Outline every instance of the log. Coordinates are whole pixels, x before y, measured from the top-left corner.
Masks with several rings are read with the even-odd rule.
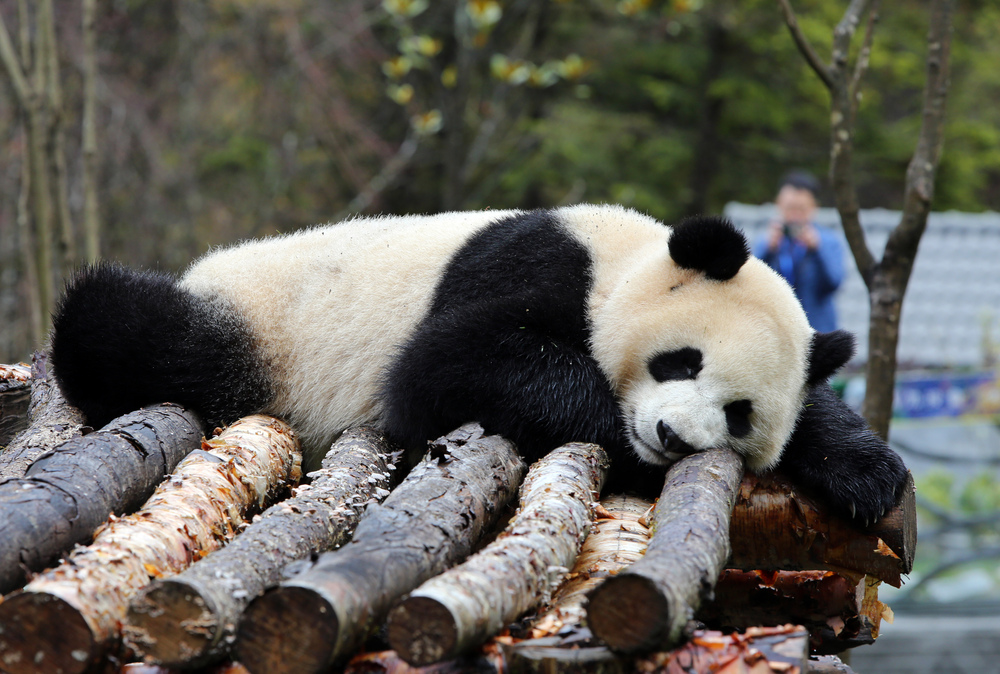
[[[235,625],[249,601],[282,580],[282,572],[289,563],[345,544],[368,503],[382,501],[395,483],[393,475],[399,455],[381,433],[373,428],[361,427],[344,432],[327,454],[320,470],[310,474],[311,484],[298,487],[292,497],[269,508],[227,547],[214,553],[172,578],[158,579],[143,589],[131,604],[123,631],[127,644],[146,661],[187,669],[221,658],[235,636]]]
[[[869,577],[845,576],[830,571],[748,572],[727,568],[716,585],[714,599],[701,607],[696,617],[712,629],[743,630],[756,625],[775,625],[792,622],[802,625],[810,632],[810,648],[813,653],[833,654],[861,645],[874,643],[882,618],[892,621],[892,611],[877,599],[878,581]]]
[[[193,413],[179,406],[166,404],[152,407],[115,419],[100,431],[72,439],[45,453],[34,462],[23,478],[10,478],[0,481],[0,592],[7,592],[24,584],[26,571],[38,571],[51,564],[74,544],[89,541],[95,531],[110,515],[131,512],[146,500],[163,478],[184,456],[197,447],[202,435],[202,423]]]
[[[268,494],[298,479],[301,461],[297,440],[286,423],[259,415],[244,418],[185,458],[136,514],[110,520],[96,535],[92,545],[75,549],[61,565],[36,577],[21,591],[8,596],[0,606],[0,661],[7,674],[38,673],[81,674],[115,643],[130,598],[153,578],[181,571],[196,559],[223,545],[243,524],[243,514],[263,503]]]
[[[31,371],[29,367],[23,364],[16,364],[10,365],[0,364],[0,450],[4,449],[15,435],[28,427],[28,411],[31,395]]]
[[[681,640],[685,626],[705,597],[709,595],[729,555],[730,520],[744,469],[743,458],[728,449],[715,449],[686,456],[671,467],[654,513],[653,537],[644,557],[626,570],[607,580],[590,594],[588,621],[592,632],[615,650],[629,653],[670,648]]]
[[[62,395],[51,372],[47,353],[37,351],[33,356],[30,374],[31,384],[30,402],[27,417],[30,425],[13,438],[0,456],[0,478],[24,476],[27,470],[42,454],[66,441],[83,435],[89,428],[84,425],[84,417],[78,409],[68,403]]]
[[[598,505],[595,524],[582,549],[570,574],[554,595],[547,608],[532,624],[529,639],[500,644],[509,671],[542,674],[555,671],[588,672],[592,674],[613,674],[629,670],[627,661],[619,658],[608,648],[595,642],[585,624],[587,593],[610,577],[639,560],[646,551],[651,533],[644,519],[651,507],[651,502],[631,496],[617,495],[604,498]]]
[[[238,627],[235,648],[236,658],[252,672],[273,674],[323,672],[358,648],[370,629],[381,621],[398,597],[467,556],[481,536],[492,528],[502,510],[515,493],[526,468],[510,442],[497,436],[485,436],[481,427],[469,423],[432,444],[430,452],[383,504],[370,506],[363,515],[352,541],[337,551],[323,554],[312,568],[251,602]]]
[[[452,659],[479,646],[506,624],[547,599],[574,562],[592,524],[594,502],[600,492],[609,464],[604,449],[594,444],[570,443],[551,452],[531,467],[521,489],[519,510],[506,529],[496,540],[461,564],[425,582],[391,612],[388,621],[389,645],[410,665],[421,666]]]
[[[912,568],[916,539],[915,497],[911,477],[901,503],[872,527],[863,529],[829,512],[815,501],[795,488],[787,479],[775,472],[763,475],[747,475],[740,487],[737,507],[734,511],[730,532],[732,555],[729,566],[745,570],[829,570],[855,576],[868,574],[899,588],[902,574],[909,573]]]
[[[718,672],[737,674],[805,674],[808,667],[808,634],[804,628],[794,625],[785,625],[776,627],[752,627],[742,634],[701,630],[695,631],[689,642],[674,651],[659,653],[636,661],[634,671],[653,671],[665,674],[708,674]]]

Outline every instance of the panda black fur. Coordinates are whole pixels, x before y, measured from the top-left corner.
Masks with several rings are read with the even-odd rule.
[[[471,419],[514,440],[530,460],[569,440],[598,441],[614,456],[612,489],[658,482],[663,466],[690,452],[725,443],[745,455],[749,468],[763,471],[781,462],[804,487],[818,492],[837,510],[871,521],[897,500],[906,474],[902,463],[829,389],[825,380],[850,357],[854,342],[846,333],[814,334],[788,285],[764,264],[750,257],[744,237],[723,219],[699,218],[669,228],[633,211],[613,206],[579,206],[553,210],[458,213],[358,220],[215,251],[200,260],[180,279],[105,264],[84,271],[70,285],[54,320],[53,360],[62,391],[96,426],[144,404],[169,400],[199,410],[212,425],[258,410],[287,418],[302,434],[309,464],[315,465],[331,441],[347,426],[374,422],[403,445],[413,449]]]

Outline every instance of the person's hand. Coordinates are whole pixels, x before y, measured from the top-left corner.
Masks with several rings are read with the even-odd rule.
[[[815,226],[810,223],[803,223],[796,228],[795,237],[800,242],[809,250],[813,251],[819,247],[820,239],[819,234]]]
[[[777,251],[779,247],[784,234],[783,224],[778,221],[772,221],[769,226],[767,234],[767,241],[768,251],[772,253]]]

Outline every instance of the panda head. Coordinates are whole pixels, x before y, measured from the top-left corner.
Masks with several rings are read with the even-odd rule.
[[[750,256],[745,237],[728,221],[720,218],[695,218],[672,227],[666,244],[649,249],[591,306],[593,352],[618,394],[629,442],[642,460],[665,465],[693,452],[726,445],[744,456],[750,469],[758,471],[774,466],[793,430],[808,386],[825,380],[851,357],[854,339],[847,333],[815,334],[790,286],[766,264]]]

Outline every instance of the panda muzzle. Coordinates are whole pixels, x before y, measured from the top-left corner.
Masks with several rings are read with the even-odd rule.
[[[680,437],[669,425],[664,423],[662,419],[657,422],[657,433],[661,443],[665,451],[670,454],[681,455],[689,455],[697,451],[694,447],[683,440]]]

